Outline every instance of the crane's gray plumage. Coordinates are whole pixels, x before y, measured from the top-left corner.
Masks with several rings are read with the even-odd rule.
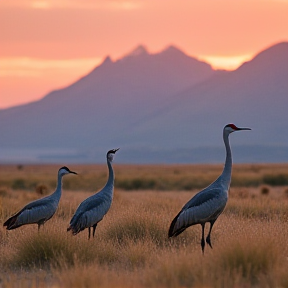
[[[212,228],[219,215],[223,212],[228,199],[228,192],[231,180],[232,162],[232,156],[229,141],[229,134],[235,131],[246,130],[252,130],[249,128],[239,128],[232,124],[227,124],[223,130],[223,138],[226,149],[226,159],[224,168],[222,174],[210,185],[198,193],[187,202],[173,220],[170,226],[168,234],[169,237],[174,237],[182,233],[187,228],[192,225],[201,224],[202,228],[202,234],[201,245],[203,253],[205,245],[204,234],[205,223],[210,221],[210,229],[206,241],[212,249],[210,237],[211,235]]]
[[[77,174],[76,172],[70,171],[67,167],[63,166],[65,167],[60,168],[58,172],[58,181],[57,186],[55,192],[50,195],[40,199],[34,201],[28,204],[18,212],[8,219],[3,225],[7,230],[11,230],[27,224],[38,224],[38,231],[42,225],[52,217],[55,213],[59,203],[62,191],[62,177],[65,175],[70,173]]]
[[[93,237],[94,237],[97,224],[100,222],[108,211],[112,203],[114,186],[114,174],[112,166],[113,157],[115,153],[120,149],[116,149],[110,150],[107,153],[107,162],[109,173],[108,179],[106,184],[101,191],[91,196],[82,202],[78,207],[75,213],[70,222],[70,224],[66,231],[72,230],[72,234],[75,235],[86,228],[88,228],[88,240],[90,237],[91,227],[93,227]]]

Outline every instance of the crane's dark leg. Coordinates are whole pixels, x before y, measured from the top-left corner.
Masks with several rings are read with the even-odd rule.
[[[210,223],[210,227],[208,235],[206,239],[207,245],[208,243],[210,247],[213,248],[212,246],[210,237],[213,225],[214,225],[215,221],[211,221]]]
[[[46,222],[45,218],[43,219],[41,219],[41,220],[37,222],[38,226],[38,232],[39,234],[41,224],[44,228],[44,223]]]
[[[41,225],[44,227],[44,223],[39,222],[38,224],[37,222],[38,226],[38,233],[39,233]]]
[[[91,229],[91,227],[89,227],[88,230],[88,241],[90,239]]]
[[[97,223],[93,225],[93,239],[95,235],[96,226],[97,228]]]
[[[203,223],[202,225],[201,223],[202,229],[202,235],[201,242],[202,252],[204,255],[205,242],[204,237],[204,233],[205,223]]]

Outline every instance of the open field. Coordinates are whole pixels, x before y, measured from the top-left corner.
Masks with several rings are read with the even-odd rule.
[[[113,166],[116,174],[115,187],[122,190],[156,190],[163,191],[200,189],[208,185],[218,177],[223,168],[223,164],[216,165],[124,165],[118,164],[116,160]],[[42,184],[51,192],[55,188],[57,171],[62,165],[0,165],[0,189],[18,189],[34,191],[36,187]],[[288,164],[239,164],[233,166],[232,182],[231,187],[257,187],[261,185],[284,186],[288,186]],[[107,171],[106,164],[101,165],[68,165],[70,169],[79,173],[78,177],[66,177],[63,186],[64,189],[73,190],[95,191],[103,186],[107,179]]]
[[[38,234],[36,225],[24,226],[12,231],[6,232],[2,226],[6,218],[30,201],[39,198],[43,194],[53,192],[56,184],[56,176],[59,166],[51,165],[42,166],[38,165],[26,166],[0,165],[0,287],[141,287],[246,287],[288,287],[288,183],[288,164],[274,165],[234,165],[230,195],[226,209],[214,225],[211,238],[213,249],[207,246],[203,257],[200,246],[201,230],[200,224],[189,228],[175,239],[167,239],[168,229],[171,221],[184,204],[201,188],[213,181],[221,173],[222,165],[138,165],[115,165],[116,184],[114,199],[111,209],[97,228],[95,238],[87,241],[88,231],[86,230],[75,236],[66,232],[69,221],[78,204],[105,184],[107,177],[107,168],[103,165],[69,165],[70,169],[81,174],[77,176],[69,175],[64,177],[63,193],[58,210],[55,215]]]

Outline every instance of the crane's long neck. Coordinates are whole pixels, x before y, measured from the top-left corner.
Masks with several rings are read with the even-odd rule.
[[[105,190],[111,192],[109,193],[113,193],[114,179],[114,173],[113,168],[111,163],[112,162],[107,159],[107,163],[109,172],[108,180],[105,186]]]
[[[224,167],[223,171],[221,175],[222,181],[221,181],[227,188],[228,190],[231,181],[232,163],[232,154],[229,141],[229,134],[224,132],[223,133],[223,138],[226,150],[226,158]]]
[[[55,192],[52,194],[55,195],[55,198],[58,199],[59,202],[61,196],[62,190],[62,179],[63,175],[60,175],[58,172],[57,184]]]

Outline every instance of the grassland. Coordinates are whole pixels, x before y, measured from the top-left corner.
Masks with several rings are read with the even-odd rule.
[[[69,165],[70,169],[79,173],[78,176],[71,175],[65,176],[61,201],[55,216],[45,224],[44,229],[38,233],[36,225],[25,226],[9,232],[0,227],[0,287],[158,287],[273,287],[288,287],[288,182],[288,165],[234,165],[229,201],[225,210],[216,222],[212,234],[213,249],[207,246],[203,257],[200,246],[201,226],[191,227],[174,239],[166,239],[170,222],[185,202],[199,190],[211,182],[221,173],[222,165],[142,165],[136,166],[114,164],[116,177],[114,199],[111,209],[97,228],[95,238],[88,241],[88,230],[74,236],[66,232],[69,221],[78,204],[102,186],[107,178],[107,168],[103,165]],[[39,198],[43,194],[52,192],[56,184],[56,174],[59,167],[54,165],[39,166],[35,165],[24,166],[2,165],[0,169],[0,226],[12,214],[29,201]]]

